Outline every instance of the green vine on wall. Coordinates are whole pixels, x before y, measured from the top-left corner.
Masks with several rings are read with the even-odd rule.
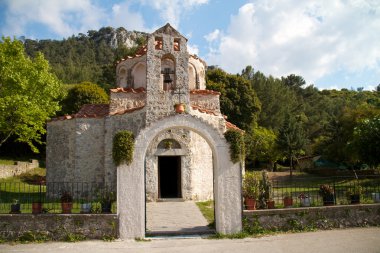
[[[245,157],[245,146],[243,132],[238,130],[230,129],[224,133],[224,135],[227,141],[230,145],[230,153],[231,161],[235,163],[239,162],[240,161],[244,161]]]
[[[117,133],[116,134],[113,139],[113,147],[112,154],[114,163],[118,166],[124,162],[128,165],[132,162],[133,158],[134,146],[134,136],[132,132],[127,130],[124,130]]]

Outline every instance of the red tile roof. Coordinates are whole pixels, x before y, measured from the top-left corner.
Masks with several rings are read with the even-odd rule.
[[[205,90],[193,89],[195,90],[190,90],[190,94],[194,94],[207,95],[220,95],[221,93],[217,91],[211,90]]]
[[[121,92],[128,93],[144,93],[146,92],[145,88],[141,87],[137,88],[138,89],[129,88],[125,88],[117,87],[119,88],[110,89],[111,92],[117,93]]]
[[[217,114],[212,110],[205,109],[197,106],[192,106],[192,109],[197,110],[202,113],[205,113],[216,116],[219,114]]]
[[[107,116],[109,113],[109,104],[85,104],[85,106],[84,104],[76,115],[75,113],[75,117],[80,118],[95,118]]]
[[[109,115],[121,115],[126,113],[130,113],[141,109],[145,107],[144,106],[133,108],[128,109],[115,112],[109,112],[109,105],[107,104],[87,104],[82,106],[78,113],[70,115],[60,116],[61,117],[52,118],[51,121],[68,120],[68,119],[79,118],[102,118]]]
[[[109,115],[121,115],[126,113],[130,113],[141,109],[145,107],[145,105],[142,105],[144,106],[132,108],[119,111],[115,112],[110,112]]]
[[[227,121],[226,122],[226,128],[228,129],[232,129],[244,132],[245,131],[241,129],[232,123]]]

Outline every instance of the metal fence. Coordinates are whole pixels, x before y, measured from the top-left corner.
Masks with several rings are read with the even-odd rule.
[[[111,201],[116,199],[116,194],[113,186],[109,186],[99,183],[77,182],[40,182],[31,184],[22,182],[0,182],[0,213],[33,213],[33,206],[37,203],[43,203],[40,212],[45,213],[61,213],[62,211],[61,198],[64,193],[72,198],[72,206],[71,213],[89,213],[87,212],[99,213],[102,211],[101,204],[106,199],[111,200]],[[116,212],[116,205],[113,203],[111,212]],[[16,209],[18,204],[19,211]]]
[[[291,197],[292,204],[287,207],[312,206],[321,206],[325,205],[323,196],[320,193],[320,189],[321,185],[327,186],[332,192],[333,197],[329,204],[337,205],[358,204],[358,200],[351,197],[355,192],[360,192],[360,198],[359,203],[365,204],[368,203],[376,203],[380,202],[380,179],[379,174],[375,176],[370,176],[354,179],[351,177],[318,177],[296,178],[285,180],[271,180],[272,184],[271,198],[275,203],[275,207],[285,207],[284,198],[288,196]],[[261,204],[261,207],[266,207]]]

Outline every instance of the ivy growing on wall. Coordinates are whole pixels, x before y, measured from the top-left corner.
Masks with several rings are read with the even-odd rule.
[[[127,130],[124,130],[117,133],[116,134],[113,139],[113,147],[112,154],[114,163],[118,166],[124,162],[128,165],[132,162],[133,158],[134,146],[134,136],[132,132]]]
[[[230,145],[230,153],[231,161],[235,163],[236,163],[245,159],[245,148],[244,137],[242,132],[238,130],[231,129],[226,131],[224,135],[227,141]]]

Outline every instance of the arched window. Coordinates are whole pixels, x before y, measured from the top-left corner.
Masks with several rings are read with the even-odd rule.
[[[175,59],[172,55],[168,54],[162,57],[161,62],[161,78],[160,82],[162,85],[162,89],[167,91],[168,90],[174,90],[175,88],[176,83],[175,68]]]
[[[189,86],[190,91],[191,90],[195,89],[197,88],[196,81],[197,80],[196,75],[196,71],[195,67],[191,64],[189,62],[188,69]]]
[[[133,81],[133,88],[138,88],[142,87],[146,89],[146,64],[141,62],[139,63],[138,63],[134,66],[132,71]]]

